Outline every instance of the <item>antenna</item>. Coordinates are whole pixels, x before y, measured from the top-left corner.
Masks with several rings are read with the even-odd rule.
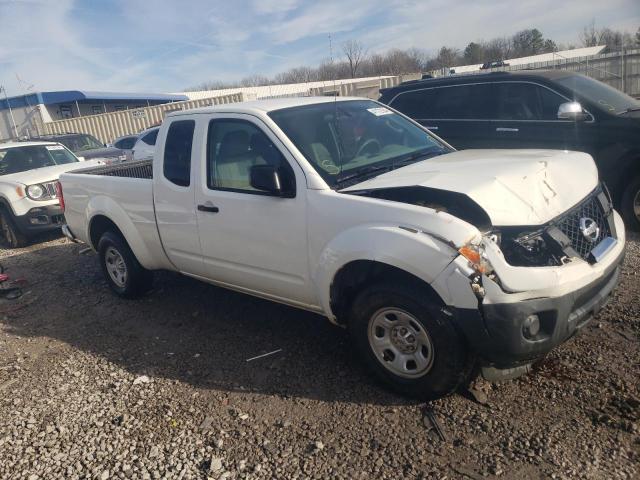
[[[334,97],[334,119],[335,123],[336,135],[338,139],[337,152],[338,150],[338,159],[340,166],[339,176],[340,174],[341,176],[343,168],[342,153],[342,148],[343,148],[341,135],[339,115],[337,105],[337,95],[338,93],[336,85],[336,75],[333,58],[333,54],[331,32],[328,35],[330,55],[330,59],[331,67],[333,70],[332,75],[333,79]]]
[[[332,78],[334,90],[334,97],[337,97],[336,77],[336,73],[335,69],[333,56],[332,41],[331,33],[329,33],[328,36],[329,43],[330,57],[330,62],[332,70]]]

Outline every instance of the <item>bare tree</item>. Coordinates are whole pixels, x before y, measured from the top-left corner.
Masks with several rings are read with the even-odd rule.
[[[357,77],[358,69],[365,58],[367,54],[365,49],[362,43],[357,40],[347,40],[342,44],[342,48],[345,55],[347,59],[349,66],[351,78]]]

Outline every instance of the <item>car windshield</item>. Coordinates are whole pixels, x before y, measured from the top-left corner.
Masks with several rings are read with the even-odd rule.
[[[61,138],[57,141],[64,144],[68,148],[75,153],[84,151],[88,150],[104,148],[104,145],[101,143],[94,137],[90,135],[75,135]]]
[[[365,176],[406,165],[431,156],[448,153],[451,149],[424,130],[402,116],[379,104],[368,100],[332,102],[296,107],[273,111],[268,114],[295,145],[316,170],[332,188],[343,186],[346,181],[357,179],[363,181]]]
[[[640,108],[640,102],[618,90],[608,85],[588,77],[580,75],[572,75],[554,80],[563,86],[572,90],[594,103],[599,105],[604,109],[612,113],[621,114]]]
[[[39,168],[79,162],[77,158],[61,145],[38,145],[36,146],[28,146],[0,149],[0,176],[12,174]]]

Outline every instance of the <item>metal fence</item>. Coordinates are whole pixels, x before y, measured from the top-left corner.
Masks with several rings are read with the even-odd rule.
[[[553,60],[493,69],[484,71],[514,71],[526,69],[554,69],[571,71],[580,73],[598,80],[626,93],[634,97],[640,97],[640,49],[625,49],[620,51],[590,56],[567,59],[557,54]],[[471,73],[479,73],[477,72],[466,72],[460,74]]]
[[[249,99],[245,93],[239,93],[223,96],[165,104],[123,111],[81,117],[56,121],[42,124],[46,134],[58,134],[72,132],[92,134],[103,142],[107,143],[118,137],[139,132],[154,125],[160,124],[163,120],[166,113],[178,110],[186,110],[201,107],[241,102]]]
[[[93,115],[45,123],[41,126],[45,134],[57,134],[71,132],[92,134],[103,142],[107,143],[120,136],[137,133],[151,126],[161,123],[166,113],[175,110],[185,110],[201,107],[240,102],[253,99],[255,97],[244,92],[166,104],[124,111]],[[410,74],[391,77],[367,79],[350,83],[338,82],[335,85],[328,81],[323,87],[310,88],[307,93],[293,95],[300,96],[316,95],[323,96],[336,94],[340,96],[354,96],[377,99],[381,88],[385,88],[397,85],[404,81],[420,78],[420,74]]]

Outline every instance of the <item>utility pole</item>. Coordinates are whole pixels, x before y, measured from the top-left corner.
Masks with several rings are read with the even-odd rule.
[[[12,123],[15,137],[17,139],[18,137],[18,133],[17,128],[10,103],[8,98],[6,89],[4,86],[0,86],[0,91],[4,92],[5,99],[9,110]]]

